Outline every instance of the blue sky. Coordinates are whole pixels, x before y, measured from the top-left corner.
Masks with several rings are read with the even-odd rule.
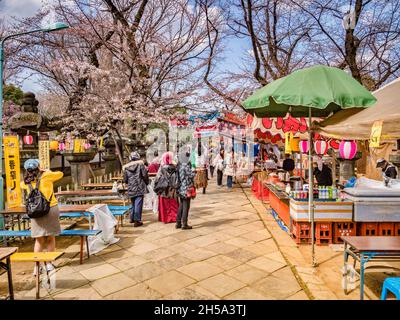
[[[42,0],[0,0],[0,18],[8,19],[10,17],[14,16],[19,18],[32,16],[42,7]],[[221,72],[225,70],[238,71],[241,65],[241,58],[246,51],[250,48],[249,44],[244,40],[230,38],[225,44],[224,60],[218,65],[217,70]],[[34,75],[29,77],[26,73],[27,80],[26,78],[22,83],[22,89],[25,91],[32,91],[37,93],[42,88],[36,83],[37,79]],[[49,0],[50,4],[51,0]]]

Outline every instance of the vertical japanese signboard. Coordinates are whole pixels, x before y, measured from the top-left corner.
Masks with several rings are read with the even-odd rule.
[[[38,144],[39,150],[39,157],[40,165],[41,169],[50,169],[50,143],[49,139],[47,135],[41,135],[39,138]]]
[[[11,208],[20,206],[22,202],[22,195],[20,185],[20,166],[19,145],[18,136],[4,136],[4,156],[5,160],[6,182],[6,187],[7,207]]]
[[[379,148],[380,144],[381,133],[382,131],[383,121],[379,120],[374,122],[371,130],[370,141],[370,142],[369,146],[372,148]]]
[[[291,146],[291,142],[293,138],[293,133],[291,132],[286,132],[285,135],[285,154],[290,154],[292,151]]]

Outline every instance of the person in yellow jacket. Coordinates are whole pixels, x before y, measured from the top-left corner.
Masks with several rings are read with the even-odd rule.
[[[25,173],[24,180],[21,184],[21,188],[29,194],[30,190],[29,185],[31,185],[34,190],[39,177],[40,179],[39,190],[48,201],[50,201],[50,212],[43,217],[31,219],[31,236],[35,239],[34,252],[41,252],[47,250],[47,252],[55,252],[55,236],[60,235],[61,229],[59,219],[59,211],[58,202],[54,194],[54,188],[53,183],[63,177],[63,172],[57,171],[53,172],[49,170],[42,170],[40,167],[40,163],[38,159],[29,159],[24,164]],[[46,266],[47,271],[54,270],[54,265],[47,263]]]

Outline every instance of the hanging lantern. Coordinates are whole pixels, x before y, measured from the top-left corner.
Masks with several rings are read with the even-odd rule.
[[[290,145],[291,143],[291,148],[292,152],[299,152],[300,150],[300,145],[299,147],[300,139],[299,137],[293,137],[291,140]]]
[[[357,152],[357,143],[353,140],[343,140],[340,142],[339,149],[339,153],[341,158],[350,160],[354,158]]]
[[[29,130],[27,134],[27,135],[24,136],[23,139],[24,144],[29,145],[31,145],[33,143],[33,139],[32,135],[29,134]]]
[[[309,141],[307,140],[301,140],[299,144],[300,152],[303,153],[308,153],[309,149]]]
[[[52,140],[54,141],[51,141],[49,145],[49,149],[53,151],[57,151],[59,147],[58,141]]]
[[[314,142],[314,146],[315,152],[319,155],[325,155],[328,149],[328,143],[324,140],[318,140]]]
[[[83,146],[85,150],[87,150],[91,148],[91,144],[87,142],[86,143],[85,142]]]
[[[60,142],[58,145],[58,150],[60,151],[64,151],[66,148],[66,146],[64,142]]]

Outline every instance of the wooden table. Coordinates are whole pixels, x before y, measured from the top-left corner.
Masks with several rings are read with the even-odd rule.
[[[113,183],[111,182],[108,182],[104,183],[89,183],[83,184],[82,183],[81,188],[86,189],[111,189],[113,187]]]
[[[11,262],[10,257],[19,249],[16,247],[9,247],[7,248],[0,248],[0,268],[4,269],[7,273],[8,277],[9,297],[10,300],[14,300],[13,286],[12,279]],[[3,260],[7,260],[4,264]]]
[[[73,205],[65,205],[59,204],[59,208],[60,212],[61,213],[82,212],[84,213],[89,211],[87,210],[93,206],[93,204]],[[20,217],[26,214],[26,207],[17,207],[13,208],[10,208],[3,210],[0,211],[0,214],[4,216],[9,215],[13,216],[14,215]],[[91,228],[92,223],[91,222],[91,215],[89,215],[89,227]]]
[[[344,242],[345,247],[344,250],[344,290],[347,295],[347,275],[348,271],[347,267],[348,257],[352,256],[354,260],[354,265],[358,260],[360,263],[360,270],[359,274],[360,278],[360,300],[363,300],[364,296],[364,282],[365,280],[364,275],[366,267],[366,263],[374,261],[388,262],[395,261],[400,261],[400,236],[392,237],[394,236],[345,236],[341,237]]]
[[[123,180],[123,176],[114,176],[116,177],[112,177],[111,180],[114,181],[121,181]],[[151,177],[156,177],[157,173],[148,173],[148,176]]]
[[[105,189],[107,190],[75,190],[61,191],[54,194],[57,196],[102,196],[113,195],[117,195],[120,193],[119,192],[115,192],[111,190]],[[121,192],[125,192],[124,188]]]

